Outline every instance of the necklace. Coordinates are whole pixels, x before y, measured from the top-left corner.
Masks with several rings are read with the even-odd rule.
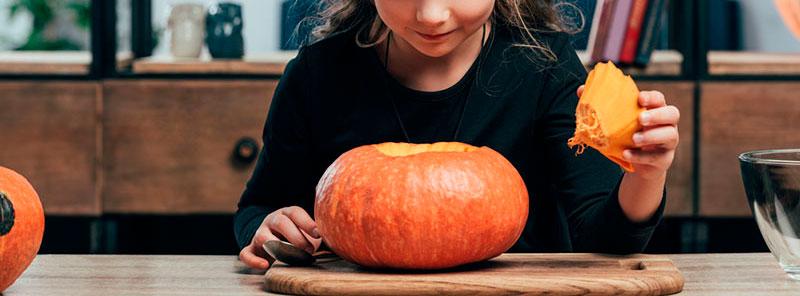
[[[460,131],[465,113],[469,100],[470,95],[473,87],[475,87],[475,83],[482,63],[483,49],[486,37],[486,24],[484,23],[482,28],[481,43],[480,42],[481,49],[479,52],[477,63],[478,63],[473,77],[473,81],[471,85],[467,86],[468,88],[464,103],[460,114],[456,128],[453,135],[452,141],[456,141]],[[385,77],[384,81],[388,92],[395,117],[406,140],[406,142],[411,143],[411,139],[400,116],[395,99],[394,94],[390,91],[388,91],[388,79]],[[392,37],[390,30],[387,40],[384,56],[384,69],[388,75],[389,50]]]

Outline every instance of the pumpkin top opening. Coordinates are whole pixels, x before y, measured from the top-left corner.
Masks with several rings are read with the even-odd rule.
[[[388,156],[395,157],[408,156],[428,152],[469,152],[480,149],[478,147],[458,142],[439,142],[431,144],[422,144],[400,143],[384,143],[373,145],[380,152]]]

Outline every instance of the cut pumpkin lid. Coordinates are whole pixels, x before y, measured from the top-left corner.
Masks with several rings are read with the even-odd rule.
[[[631,77],[626,75],[611,62],[597,64],[587,77],[584,90],[579,100],[576,110],[576,129],[573,137],[569,139],[567,144],[571,148],[578,146],[577,154],[583,153],[586,146],[594,148],[627,171],[633,172],[634,168],[631,163],[624,160],[622,153],[625,149],[634,147],[632,139],[634,133],[642,128],[638,119],[641,112],[646,111],[638,103],[639,90]]]

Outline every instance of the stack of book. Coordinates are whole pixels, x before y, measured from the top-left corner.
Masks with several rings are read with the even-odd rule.
[[[668,0],[597,0],[591,20],[591,28],[588,39],[587,50],[591,63],[610,61],[622,65],[644,67],[649,63],[652,52],[658,40],[657,35],[660,30],[661,19],[664,14]]]

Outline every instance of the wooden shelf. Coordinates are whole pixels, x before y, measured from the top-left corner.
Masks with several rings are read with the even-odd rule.
[[[709,74],[714,75],[800,75],[800,54],[796,53],[779,53],[747,52],[713,51],[708,52]]]
[[[662,51],[655,51],[652,56],[650,64],[645,68],[626,67],[621,69],[628,75],[652,76],[680,76],[682,72],[682,67],[683,57],[680,52],[671,50],[666,50]],[[576,51],[579,57],[588,70],[590,69],[589,61],[590,59],[586,51]]]
[[[297,51],[275,51],[277,52],[260,53],[247,55],[242,59],[212,59],[208,58],[192,59],[177,59],[171,56],[156,56],[137,60],[133,62],[133,72],[137,74],[250,74],[281,75],[287,62],[297,54]]]
[[[170,56],[160,56],[145,58],[133,62],[133,72],[137,74],[256,74],[281,75],[287,62],[296,55],[297,51],[279,51],[247,55],[243,59],[231,60],[216,60],[205,57],[198,59],[177,59]],[[625,72],[632,75],[659,76],[680,76],[683,58],[678,51],[658,51],[653,54],[651,65],[644,69],[632,68],[624,68]],[[582,62],[588,67],[588,57],[585,51],[577,51],[578,55]]]
[[[91,62],[91,53],[88,51],[6,51],[0,53],[0,73],[5,74],[29,74],[82,75],[88,74]]]

